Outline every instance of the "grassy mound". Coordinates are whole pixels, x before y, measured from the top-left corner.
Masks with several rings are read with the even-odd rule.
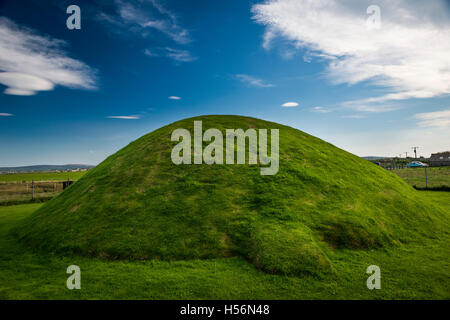
[[[23,222],[15,231],[17,237],[28,245],[59,254],[77,254],[114,259],[152,259],[171,260],[243,256],[259,268],[267,272],[299,275],[305,273],[319,276],[334,271],[332,259],[335,250],[377,248],[417,241],[424,237],[434,237],[442,213],[398,177],[371,163],[296,129],[257,119],[237,116],[204,116],[180,121],[161,128],[140,138],[107,159],[56,198],[47,203]],[[209,128],[227,129],[276,128],[280,129],[280,163],[278,175],[262,176],[258,165],[174,165],[171,160],[171,149],[178,143],[170,140],[173,129],[186,128],[193,134],[194,120],[203,120],[203,131]]]

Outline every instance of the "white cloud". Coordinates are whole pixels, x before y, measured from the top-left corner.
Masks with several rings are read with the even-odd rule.
[[[176,61],[177,63],[186,62],[191,62],[197,60],[197,58],[191,55],[191,54],[188,50],[176,49],[175,49],[168,47],[164,48],[154,48],[150,49],[146,48],[144,52],[145,55],[151,57],[164,57],[169,58]]]
[[[0,117],[8,117],[13,116],[13,114],[7,113],[0,113]]]
[[[419,126],[424,127],[434,127],[445,128],[449,127],[450,129],[450,109],[446,110],[426,113],[421,113],[414,115],[414,119],[415,118],[419,120]]]
[[[236,77],[238,79],[242,82],[248,85],[253,87],[264,88],[272,87],[275,85],[268,83],[262,79],[257,78],[249,75],[243,74],[237,74]]]
[[[185,50],[175,49],[167,47],[166,50],[166,56],[178,62],[190,62],[196,60],[197,58],[192,56],[188,50]]]
[[[93,70],[82,62],[68,57],[62,48],[65,44],[65,42],[45,36],[41,36],[32,30],[20,27],[9,19],[0,16],[0,83],[7,87],[5,91],[6,94],[21,95],[32,95],[40,91],[45,91],[52,90],[57,85],[73,88],[84,89],[95,89],[95,79]]]
[[[269,0],[251,7],[257,22],[266,26],[263,46],[269,50],[271,41],[276,37],[281,37],[290,41],[297,48],[305,51],[307,56],[328,62],[327,74],[334,83],[354,84],[367,81],[387,89],[387,93],[378,97],[367,99],[364,103],[376,105],[384,101],[417,98],[427,98],[450,94],[450,35],[449,12],[444,0],[436,0],[431,3],[414,0],[380,0],[376,2],[381,8],[381,29],[371,29],[366,27],[367,14],[366,9],[369,3],[353,0]]]
[[[54,84],[48,80],[35,76],[28,74],[12,72],[0,72],[0,83],[8,87],[5,91],[6,94],[21,95],[32,95],[36,93],[36,91],[48,91],[54,89]]]
[[[189,31],[183,28],[179,25],[177,16],[165,8],[157,0],[141,1],[124,1],[116,0],[116,8],[117,16],[110,15],[103,12],[98,15],[99,19],[120,28],[129,30],[140,34],[145,37],[148,33],[148,29],[155,29],[166,35],[179,44],[186,44],[191,42]]]
[[[158,0],[146,0],[128,1],[116,0],[115,3],[116,14],[109,14],[102,12],[97,15],[97,19],[108,24],[114,26],[113,30],[117,33],[123,35],[134,34],[146,38],[152,35],[152,29],[156,30],[164,34],[179,45],[185,45],[192,42],[189,31],[179,25],[178,18],[175,14],[168,10]],[[198,59],[187,50],[176,49],[169,47],[156,47],[154,48],[147,48],[143,51],[146,56],[153,57],[164,57],[172,59],[178,63],[191,62]]]
[[[312,109],[313,112],[322,113],[328,113],[332,112],[332,110],[319,106],[317,106]]]
[[[169,96],[168,99],[175,100],[181,100],[181,97],[175,96]]]
[[[144,52],[145,55],[152,57],[157,57],[160,55],[155,52],[153,51],[155,50],[145,49]]]
[[[140,119],[140,116],[136,115],[131,115],[129,116],[107,116],[107,118],[114,119],[118,119],[131,120]]]
[[[365,101],[349,101],[351,102],[346,102],[341,104],[343,107],[351,109],[355,111],[361,112],[374,113],[390,112],[391,111],[397,110],[401,107],[388,104],[383,104],[371,105],[370,103],[360,104],[364,102]]]
[[[284,103],[280,106],[285,107],[297,107],[300,105],[296,102],[287,102],[285,103]]]

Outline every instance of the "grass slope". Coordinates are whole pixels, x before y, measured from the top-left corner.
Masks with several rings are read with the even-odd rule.
[[[265,272],[289,275],[311,275],[319,277],[335,273],[340,262],[336,258],[347,250],[376,249],[422,242],[428,239],[439,239],[448,229],[448,222],[442,209],[434,205],[398,177],[377,166],[296,129],[257,119],[237,116],[205,116],[180,121],[159,129],[137,140],[110,157],[57,197],[47,203],[28,218],[14,232],[23,243],[51,253],[76,254],[112,259],[124,258],[137,260],[152,259],[166,260],[207,259],[227,257],[243,257]],[[203,120],[203,129],[218,128],[223,132],[228,128],[280,128],[280,170],[276,176],[261,176],[258,165],[174,165],[170,157],[171,149],[176,143],[170,141],[171,132],[177,128],[185,128],[193,132],[193,120]]]
[[[259,271],[251,264],[239,257],[203,260],[195,260],[168,262],[164,261],[114,261],[69,255],[61,256],[35,251],[28,247],[24,247],[11,236],[10,230],[32,214],[41,204],[0,207],[0,299],[450,299],[450,234],[442,233],[438,239],[426,239],[421,243],[390,247],[376,250],[338,250],[332,259],[336,269],[336,275],[328,275],[322,279],[307,275],[302,277],[267,274]],[[381,266],[382,290],[368,290],[366,286],[366,267],[373,264]],[[446,213],[447,221],[450,221],[450,192],[421,192],[422,196],[428,198],[440,206]],[[73,264],[81,267],[81,290],[67,290],[66,285],[66,268]]]

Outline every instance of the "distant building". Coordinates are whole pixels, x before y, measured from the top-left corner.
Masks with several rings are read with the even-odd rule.
[[[436,153],[431,155],[430,160],[430,166],[434,167],[445,166],[450,166],[450,151],[445,151],[447,152]]]

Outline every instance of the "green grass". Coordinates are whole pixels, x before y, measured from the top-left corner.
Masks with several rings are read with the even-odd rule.
[[[450,167],[427,167],[427,183],[429,188],[435,187],[439,187],[443,186],[450,187]],[[425,168],[407,168],[403,169],[396,169],[391,171],[396,174],[406,181],[409,185],[414,186],[421,188],[425,188],[426,185],[425,180]]]
[[[79,179],[86,174],[86,171],[79,172],[45,172],[27,173],[5,174],[0,174],[0,182],[13,182],[34,181],[60,181],[69,179],[75,181]]]
[[[0,207],[0,299],[450,299],[450,234],[446,231],[441,230],[435,239],[427,239],[423,242],[375,250],[338,250],[333,260],[336,272],[321,278],[305,275],[301,277],[268,274],[257,270],[250,262],[238,257],[215,259],[168,262],[162,261],[111,261],[70,255],[62,256],[42,253],[21,245],[11,235],[10,231],[33,213],[41,204]],[[421,192],[421,195],[440,206],[446,214],[446,221],[450,221],[450,192]],[[367,290],[365,268],[374,264],[380,266],[382,290]],[[68,290],[65,285],[67,277],[66,268],[73,264],[81,267],[81,290]]]
[[[153,260],[172,261],[223,258],[245,259],[266,273],[299,276],[328,277],[336,274],[343,255],[350,254],[362,257],[372,250],[381,256],[396,248],[440,240],[448,228],[448,219],[443,210],[392,173],[321,140],[295,129],[259,119],[234,116],[207,116],[183,120],[157,130],[135,141],[107,159],[58,196],[48,202],[14,229],[14,234],[23,244],[45,253],[60,255],[77,255],[107,259]],[[193,120],[203,120],[203,128],[218,128],[223,132],[230,128],[278,128],[280,132],[280,170],[276,176],[261,176],[258,165],[174,165],[170,157],[172,148],[176,143],[170,140],[171,132],[178,127],[193,130]]]

